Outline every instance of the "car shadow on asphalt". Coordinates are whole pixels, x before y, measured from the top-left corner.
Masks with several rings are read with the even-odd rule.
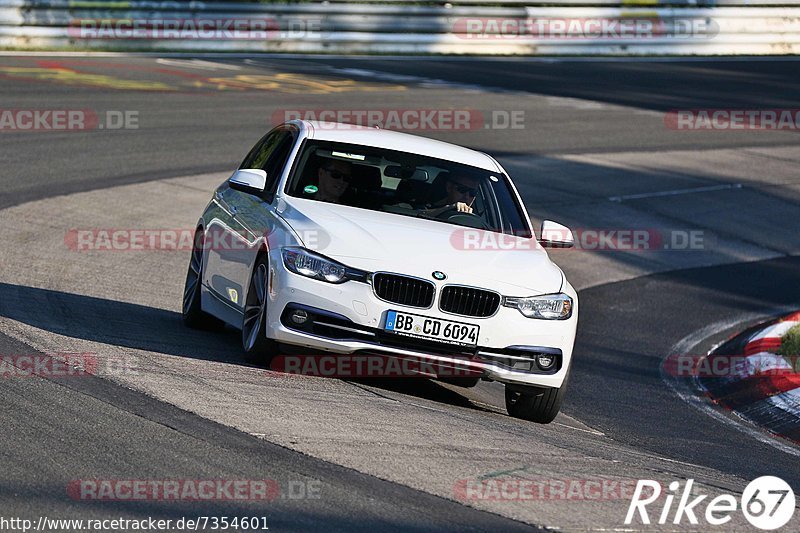
[[[451,389],[444,386],[440,383],[427,378],[404,377],[399,379],[395,378],[368,378],[347,381],[357,386],[368,387],[374,393],[379,393],[375,389],[379,389],[386,392],[398,393],[449,405],[478,409],[482,409],[472,403],[468,398]]]
[[[213,332],[193,330],[184,326],[180,313],[136,304],[58,291],[4,283],[0,283],[0,316],[8,318],[58,335],[130,348],[204,360],[220,361],[244,365],[241,355],[239,334],[231,330]]]
[[[4,283],[0,283],[0,316],[61,336],[175,356],[252,367],[243,357],[239,332],[229,327],[215,331],[190,330],[183,324],[181,313],[137,304],[53,290]],[[437,382],[423,378],[405,377],[401,379],[358,379],[351,382],[373,388],[412,396],[450,405],[480,409],[466,397]]]

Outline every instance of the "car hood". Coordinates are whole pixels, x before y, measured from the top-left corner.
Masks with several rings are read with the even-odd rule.
[[[304,246],[352,267],[372,272],[386,271],[406,274],[432,280],[432,271],[441,271],[447,275],[446,283],[472,285],[494,290],[508,296],[525,296],[558,292],[562,287],[563,273],[549,258],[546,252],[532,240],[465,228],[440,222],[296,198],[283,198],[279,200],[278,213],[298,235]],[[469,234],[465,242],[465,231]]]

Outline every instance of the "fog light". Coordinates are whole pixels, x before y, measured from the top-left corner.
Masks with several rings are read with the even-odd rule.
[[[556,361],[556,356],[551,354],[536,354],[536,363],[538,367],[542,370],[548,370],[554,366]]]
[[[304,324],[308,319],[308,313],[303,310],[295,310],[291,316],[291,320],[295,323],[299,325]]]

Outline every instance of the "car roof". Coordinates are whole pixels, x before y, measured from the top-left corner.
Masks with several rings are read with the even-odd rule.
[[[414,135],[376,128],[356,125],[317,121],[296,120],[291,122],[296,124],[306,131],[307,138],[318,140],[332,141],[383,148],[432,157],[460,163],[490,171],[497,172],[501,171],[494,159],[484,153],[449,143]]]

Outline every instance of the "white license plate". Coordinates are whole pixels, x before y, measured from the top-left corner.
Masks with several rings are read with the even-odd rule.
[[[479,338],[479,326],[396,311],[388,311],[385,327],[385,331],[416,338],[428,339],[440,341],[461,346],[476,346]]]

